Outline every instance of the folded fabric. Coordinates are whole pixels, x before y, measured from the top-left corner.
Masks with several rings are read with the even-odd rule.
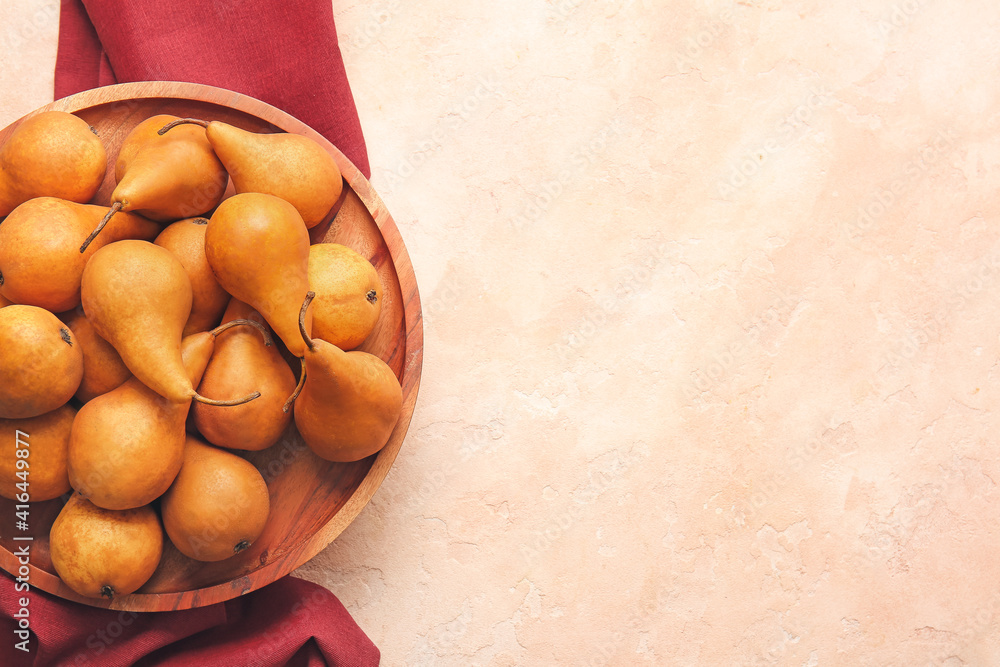
[[[288,576],[266,587],[227,602],[189,610],[141,613],[100,609],[69,602],[40,591],[16,592],[14,580],[5,572],[0,577],[0,626],[6,639],[0,643],[0,663],[5,667],[61,665],[110,667],[135,665],[165,667],[203,665],[218,667],[288,665],[306,667],[371,667],[379,665],[380,652],[353,620],[338,599],[324,587]],[[18,615],[22,615],[21,598],[27,597],[28,653],[17,648]]]
[[[298,118],[331,141],[368,177],[370,169],[363,135],[338,43],[330,0],[195,0],[179,3],[165,3],[148,0],[62,0],[55,78],[55,98],[114,83],[161,80],[194,82],[225,88],[260,99]]]

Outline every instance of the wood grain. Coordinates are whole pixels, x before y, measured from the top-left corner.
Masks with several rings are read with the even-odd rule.
[[[423,333],[420,300],[412,265],[393,219],[370,183],[336,147],[297,119],[258,100],[231,91],[195,84],[168,82],[127,83],[88,91],[48,104],[0,131],[0,146],[24,118],[50,109],[75,113],[93,126],[109,151],[109,168],[93,203],[107,205],[114,186],[114,163],[123,139],[141,120],[157,114],[220,120],[254,132],[291,132],[311,137],[326,148],[341,169],[347,187],[326,221],[313,231],[312,242],[338,242],[353,248],[373,262],[385,286],[385,300],[374,332],[361,348],[379,356],[389,364],[402,384],[403,402],[401,416],[386,446],[378,454],[351,464],[328,463],[312,454],[292,425],[277,444],[265,451],[240,453],[257,466],[268,482],[272,511],[263,535],[247,551],[219,563],[196,563],[168,545],[156,574],[139,592],[110,601],[83,598],[61,583],[48,555],[48,530],[65,499],[32,504],[29,532],[14,531],[14,503],[0,498],[0,567],[16,576],[19,564],[12,551],[25,542],[14,542],[14,535],[33,535],[29,577],[31,585],[64,598],[99,607],[136,611],[157,611],[198,607],[222,601],[250,592],[284,576],[319,553],[350,524],[379,488],[402,445],[416,402],[423,358]]]

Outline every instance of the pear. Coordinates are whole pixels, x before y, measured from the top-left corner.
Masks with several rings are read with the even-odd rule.
[[[183,331],[184,336],[214,328],[218,323],[230,300],[230,296],[219,284],[208,264],[205,252],[205,238],[208,222],[206,218],[190,218],[168,225],[156,238],[154,243],[171,251],[181,262],[191,281],[193,296],[191,313]]]
[[[118,510],[139,507],[152,501],[164,493],[179,472],[183,458],[186,420],[192,400],[179,403],[163,398],[134,377],[119,387],[88,402],[80,410],[73,424],[69,447],[69,480],[75,490],[101,508]],[[214,331],[195,334],[184,339],[183,351],[184,369],[193,385],[199,383],[214,349],[215,336],[225,329],[221,328]],[[243,320],[231,323],[226,327],[248,323]],[[252,394],[241,401],[251,400],[258,395]]]
[[[170,488],[163,496],[161,506],[164,527],[170,539],[180,552],[193,559],[203,561],[220,561],[246,550],[263,532],[270,510],[268,487],[259,471],[249,462],[233,454],[206,444],[189,435],[186,441],[182,468]]]
[[[324,220],[341,195],[343,188],[343,177],[333,157],[317,142],[305,136],[285,133],[252,133],[219,121],[206,121],[195,119],[180,119],[167,124],[159,133],[166,134],[179,125],[194,124],[206,127],[206,136],[231,177],[237,193],[260,193],[273,195],[288,201],[298,210],[307,228],[312,228]]]
[[[78,594],[86,597],[111,599],[130,594],[142,586],[154,573],[162,556],[163,544],[163,529],[156,512],[149,506],[123,511],[106,510],[96,506],[78,494],[73,494],[62,509],[50,529],[49,546],[52,565],[63,582]]]
[[[298,330],[299,309],[309,289],[308,279],[309,237],[300,215],[292,205],[277,197],[265,194],[248,193],[234,195],[222,203],[211,217],[206,234],[205,247],[208,262],[222,287],[234,297],[250,305],[262,315],[294,356],[301,357],[306,350]],[[312,312],[308,311],[304,325],[311,332]]]
[[[110,211],[83,242],[81,252],[101,233],[104,226],[119,211],[133,211],[160,222],[167,222],[201,215],[216,207],[224,195],[228,179],[227,173],[208,142],[203,128],[189,125],[166,136],[159,135],[155,130],[176,117],[160,115],[145,120],[134,128],[122,145],[116,164],[117,185],[111,196],[112,204]]]
[[[114,347],[96,332],[80,306],[75,309],[61,314],[60,318],[69,328],[75,336],[83,356],[83,378],[75,395],[78,400],[85,403],[118,387],[132,376]]]
[[[13,305],[0,309],[0,419],[19,419],[35,417],[59,408],[73,396],[81,382],[83,374],[83,355],[71,331],[53,314],[36,306]]]
[[[68,404],[34,418],[8,420],[0,419],[0,496],[21,502],[40,502],[59,497],[71,490],[67,470],[68,444],[76,410]]]
[[[181,359],[182,331],[191,311],[192,291],[190,280],[181,263],[167,250],[146,241],[122,241],[102,247],[91,258],[84,270],[81,289],[83,309],[96,332],[110,343],[120,354],[125,364],[138,380],[164,397],[176,402],[184,402],[192,398],[194,391]]]
[[[182,332],[191,310],[192,296],[191,284],[182,264],[170,251],[145,241],[125,240],[103,247],[94,254],[84,270],[81,292],[83,309],[94,330],[117,350],[125,364],[139,381],[163,397],[178,403],[186,403],[192,399],[213,404],[228,404],[198,395],[184,366],[181,355]]]
[[[346,352],[321,339],[310,340],[303,327],[301,334],[308,348],[302,362],[301,390],[294,402],[294,417],[296,425],[305,442],[315,454],[328,461],[346,462],[357,461],[377,452],[386,444],[399,418],[402,402],[401,386],[391,368],[377,356],[361,351]],[[315,293],[310,292],[302,308],[303,314]]]
[[[344,350],[351,350],[361,345],[374,329],[381,311],[383,288],[376,269],[368,260],[347,246],[333,243],[319,243],[311,246],[309,253],[309,287],[317,294],[313,304],[313,324],[312,335],[322,339]]]
[[[198,403],[191,407],[195,427],[209,442],[222,447],[253,451],[265,449],[277,441],[291,421],[291,414],[281,408],[296,386],[295,376],[275,345],[270,345],[258,335],[246,328],[234,328],[219,335],[214,353],[198,389],[199,394],[215,396],[236,396],[259,390],[261,397],[242,406],[222,407]],[[248,305],[236,299],[232,299],[223,318],[223,322],[244,319],[264,323],[263,318]]]
[[[0,226],[0,292],[12,302],[42,307],[52,312],[68,311],[80,304],[80,286],[84,267],[94,253],[103,246],[122,239],[137,239],[152,240],[161,229],[159,225],[134,214],[120,215],[113,220],[99,239],[90,245],[86,252],[80,254],[79,247],[90,231],[109,211],[108,207],[79,204],[55,198],[43,197],[30,200],[17,207]]]
[[[94,130],[86,122],[74,115],[60,111],[49,111],[34,115],[21,123],[0,148],[0,218],[4,217],[21,204],[35,197],[50,196],[81,203],[90,201],[95,195],[107,172],[107,156],[104,146]]]

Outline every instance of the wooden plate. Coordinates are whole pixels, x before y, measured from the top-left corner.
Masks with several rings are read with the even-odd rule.
[[[94,202],[107,206],[114,186],[114,164],[121,142],[135,125],[156,113],[220,120],[254,132],[291,132],[311,137],[325,147],[337,161],[346,181],[344,193],[328,220],[312,230],[312,242],[338,242],[353,248],[369,259],[377,269],[385,288],[383,307],[374,332],[360,349],[379,355],[394,371],[403,389],[402,413],[387,445],[378,454],[352,464],[329,463],[313,455],[292,426],[279,443],[265,451],[246,454],[268,481],[272,511],[263,535],[247,551],[218,563],[202,563],[186,558],[167,542],[161,564],[151,580],[136,593],[109,601],[81,597],[62,583],[52,567],[48,546],[48,532],[65,499],[31,504],[27,531],[15,530],[15,503],[0,498],[0,568],[28,580],[31,585],[64,598],[99,607],[137,611],[158,611],[198,607],[226,600],[269,584],[311,559],[344,530],[373,496],[399,451],[413,412],[422,366],[423,342],[421,306],[411,263],[395,223],[369,182],[337,148],[296,118],[258,100],[223,89],[187,83],[145,82],[114,85],[64,98],[31,113],[57,109],[77,114],[96,129],[109,154],[109,169]],[[13,551],[30,543],[30,563],[25,570]],[[23,118],[0,131],[2,144]],[[33,541],[14,541],[15,536],[33,536]]]

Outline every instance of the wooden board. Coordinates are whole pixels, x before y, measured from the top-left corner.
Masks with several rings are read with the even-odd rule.
[[[381,315],[373,333],[361,348],[382,358],[391,366],[403,388],[402,414],[387,445],[376,455],[352,464],[329,463],[313,455],[292,426],[278,444],[262,452],[244,453],[267,479],[272,509],[264,534],[247,551],[219,563],[200,563],[181,555],[169,542],[156,574],[137,593],[110,601],[83,598],[61,583],[50,562],[47,534],[65,499],[31,504],[29,532],[14,531],[15,503],[0,498],[0,567],[16,576],[20,564],[12,551],[26,543],[13,540],[14,535],[32,535],[29,584],[64,598],[95,606],[134,611],[155,611],[192,608],[227,600],[275,581],[315,556],[349,525],[376,492],[399,451],[413,413],[422,366],[423,336],[420,300],[411,262],[393,219],[368,181],[338,149],[299,120],[258,100],[231,91],[195,84],[168,82],[126,83],[88,91],[59,100],[26,116],[52,109],[74,113],[94,127],[108,150],[109,168],[93,203],[108,205],[114,185],[114,163],[122,142],[135,125],[156,113],[223,121],[253,132],[292,132],[310,137],[325,147],[335,159],[345,178],[344,194],[324,223],[312,231],[312,242],[338,242],[357,250],[375,265],[386,289]],[[20,122],[23,118],[0,131],[0,146]]]

